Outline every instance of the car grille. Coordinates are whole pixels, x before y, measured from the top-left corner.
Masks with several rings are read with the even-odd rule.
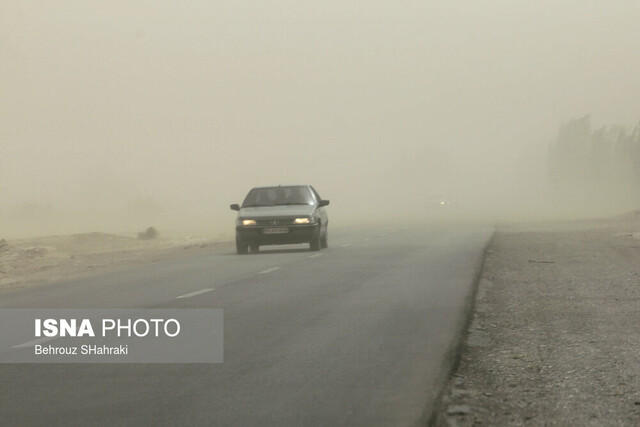
[[[293,225],[294,223],[294,218],[281,218],[279,219],[265,219],[257,220],[256,223],[259,226],[276,226]]]

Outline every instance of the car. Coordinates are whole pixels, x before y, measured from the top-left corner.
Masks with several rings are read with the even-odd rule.
[[[463,200],[454,195],[445,193],[428,194],[423,200],[424,205],[427,210],[427,213],[433,214],[437,214],[439,213],[448,215],[454,212],[459,212],[460,209],[464,207]]]
[[[310,251],[317,251],[328,246],[328,227],[329,221],[325,206],[329,205],[329,200],[322,199],[316,190],[310,185],[281,185],[266,187],[257,187],[250,190],[241,205],[231,203],[230,208],[238,213],[236,221],[236,248],[238,254],[258,253],[260,246],[267,245],[296,244],[308,243]]]

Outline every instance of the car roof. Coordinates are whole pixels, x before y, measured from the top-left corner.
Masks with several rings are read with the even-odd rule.
[[[314,188],[310,185],[306,184],[292,184],[290,185],[280,185],[264,186],[254,187],[250,190],[270,189],[275,188],[291,188],[295,187],[302,188],[300,187],[309,188]]]

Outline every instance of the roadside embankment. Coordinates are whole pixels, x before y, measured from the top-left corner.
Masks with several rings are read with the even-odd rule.
[[[62,280],[93,275],[127,268],[206,250],[211,246],[222,244],[223,238],[194,237],[160,238],[149,240],[140,240],[126,236],[96,232],[79,234],[53,236],[16,240],[0,240],[0,292],[32,286],[42,285]]]
[[[487,253],[469,329],[457,369],[445,390],[435,422],[436,426],[514,426],[518,425],[599,426],[640,426],[640,214],[635,213],[613,219],[543,224],[532,226],[500,226]]]

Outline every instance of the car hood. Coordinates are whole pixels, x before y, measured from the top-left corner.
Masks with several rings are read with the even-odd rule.
[[[300,216],[311,215],[315,209],[315,205],[278,205],[274,206],[248,207],[241,208],[238,214],[239,217],[248,218],[273,217],[286,216]]]

